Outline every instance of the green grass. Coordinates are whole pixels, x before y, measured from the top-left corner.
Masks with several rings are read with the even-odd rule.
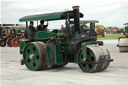
[[[114,39],[118,39],[120,37],[126,37],[122,34],[106,34],[105,37],[98,36],[98,38],[97,36],[98,40],[103,40]]]

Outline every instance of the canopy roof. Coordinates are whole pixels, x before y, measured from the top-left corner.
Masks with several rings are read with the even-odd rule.
[[[82,20],[81,19],[80,24],[92,23],[99,23],[99,21],[95,20]]]
[[[66,18],[66,15],[69,15],[69,18],[73,18],[73,11],[67,11],[63,12],[60,12],[48,13],[35,15],[25,16],[19,19],[20,22],[32,21],[43,20],[47,21],[56,20],[61,20]],[[83,15],[84,14],[80,13],[80,17],[83,17]]]

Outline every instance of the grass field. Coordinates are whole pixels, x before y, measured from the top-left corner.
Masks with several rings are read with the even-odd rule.
[[[98,40],[103,40],[114,39],[118,39],[120,37],[124,37],[124,35],[122,34],[106,34],[105,37],[98,36],[98,38],[97,36]]]

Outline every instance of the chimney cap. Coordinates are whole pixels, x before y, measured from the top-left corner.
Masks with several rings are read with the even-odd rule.
[[[71,8],[75,9],[79,9],[81,7],[79,6],[74,6]]]

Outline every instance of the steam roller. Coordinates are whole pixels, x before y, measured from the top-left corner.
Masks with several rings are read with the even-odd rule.
[[[63,67],[69,63],[77,63],[82,71],[84,72],[88,72],[90,73],[103,71],[108,68],[109,65],[112,60],[113,62],[113,59],[111,59],[109,51],[102,45],[104,45],[103,41],[97,41],[97,39],[95,29],[95,22],[90,22],[89,27],[91,27],[87,30],[83,28],[80,28],[80,17],[81,19],[84,15],[80,12],[79,11],[79,6],[73,6],[73,10],[69,11],[59,12],[33,15],[21,17],[19,21],[22,22],[26,22],[26,38],[20,40],[20,52],[23,56],[23,58],[21,60],[21,65],[25,65],[29,70],[36,71],[41,70],[45,70],[49,68],[56,68]],[[39,20],[51,21],[56,20],[65,20],[65,26],[63,25],[62,24],[61,29],[57,29],[50,31],[37,31],[33,33],[32,32],[34,31],[29,29],[28,22],[31,21],[36,21]],[[82,21],[82,23],[86,22],[88,21]]]

